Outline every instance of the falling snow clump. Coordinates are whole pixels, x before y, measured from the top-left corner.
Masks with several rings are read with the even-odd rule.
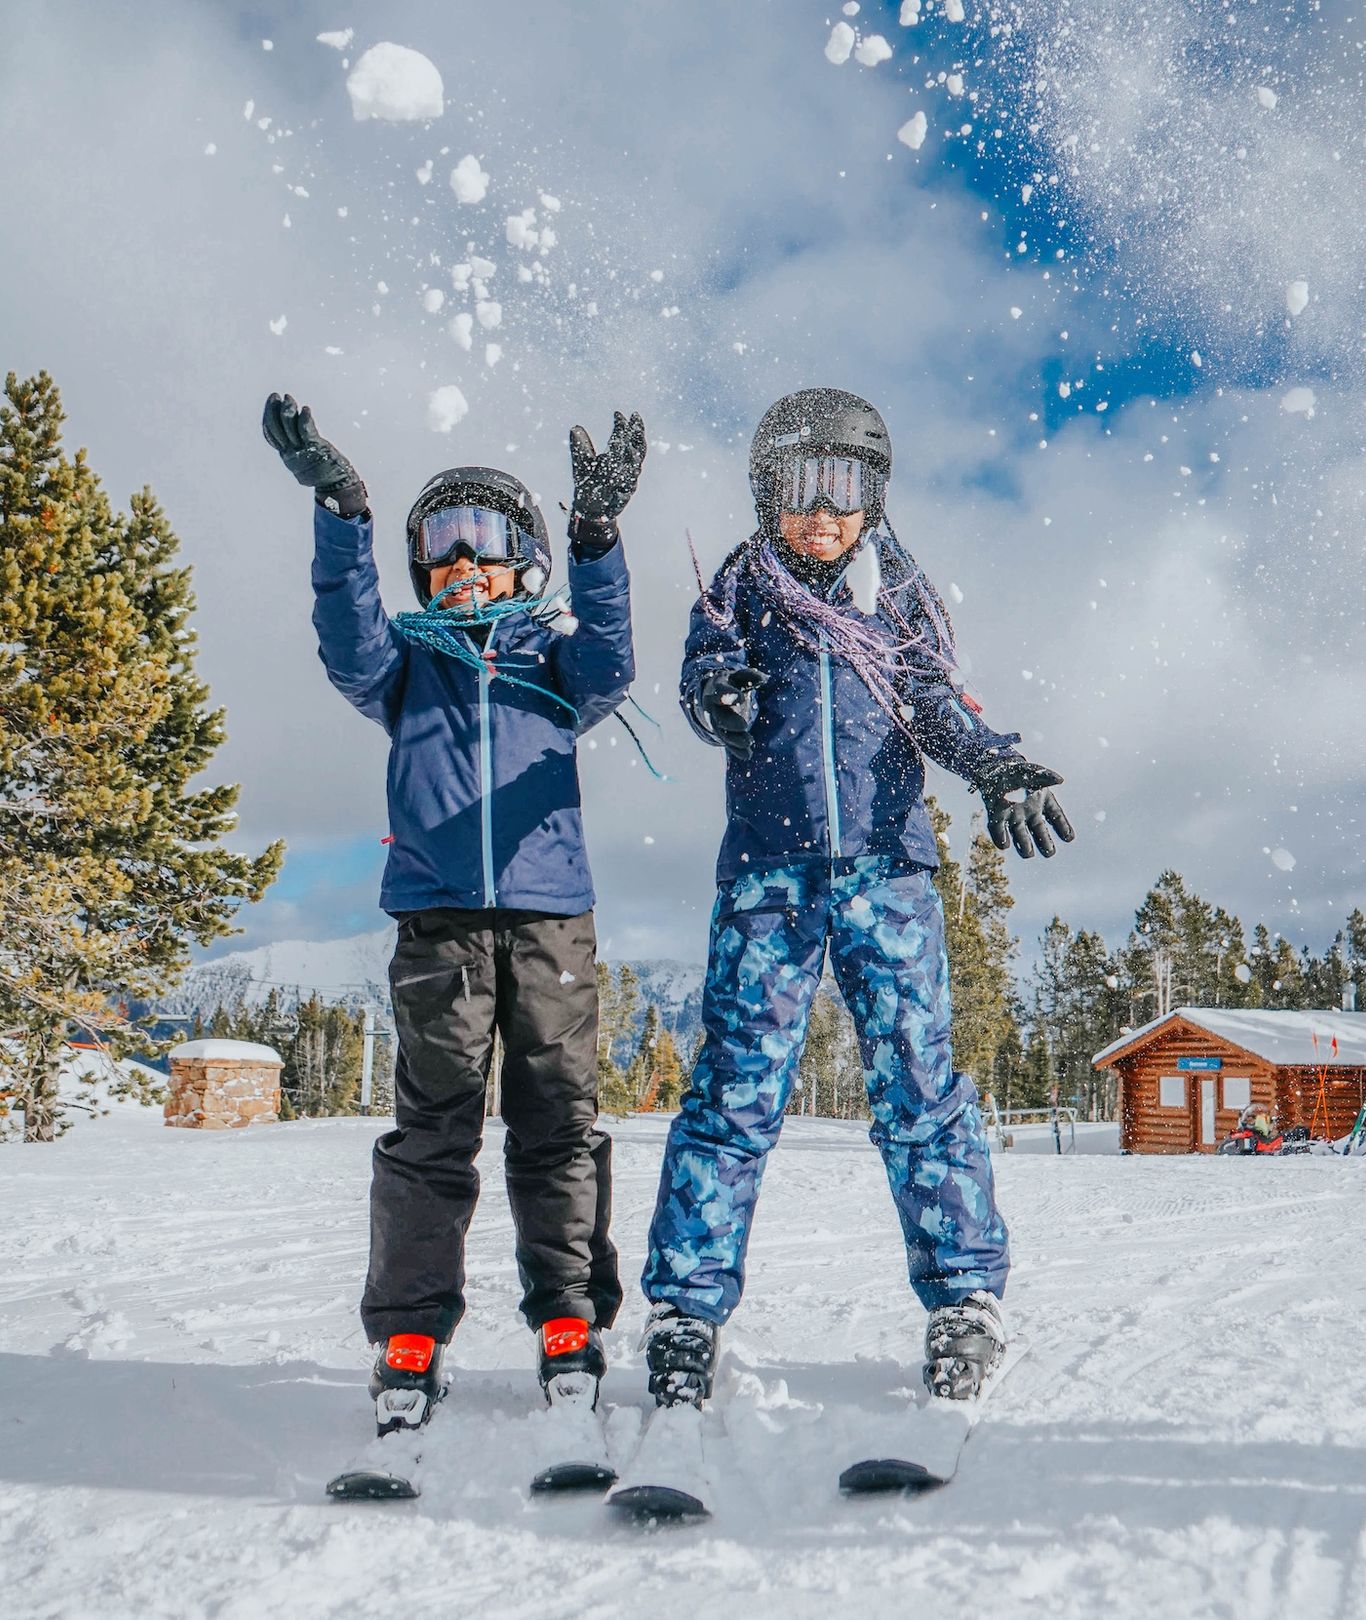
[[[427,410],[428,427],[435,432],[449,433],[467,415],[469,407],[466,398],[458,387],[452,384],[437,388],[429,395]]]
[[[481,203],[487,194],[490,177],[481,167],[477,158],[471,154],[463,157],[450,173],[450,185],[459,203],[469,205]]]
[[[389,42],[382,42],[366,50],[346,80],[355,120],[412,121],[439,118],[444,112],[444,93],[440,73],[432,62],[418,51]]]

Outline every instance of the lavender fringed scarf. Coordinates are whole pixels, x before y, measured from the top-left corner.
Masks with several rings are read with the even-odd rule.
[[[699,571],[702,611],[717,626],[733,623],[737,589],[743,572],[770,609],[780,615],[802,647],[814,656],[823,648],[852,666],[892,724],[913,739],[914,731],[903,709],[909,679],[948,675],[956,666],[954,636],[947,610],[914,559],[902,547],[887,525],[891,556],[901,577],[882,581],[877,593],[877,618],[860,613],[845,585],[832,602],[801,585],[784,564],[770,539],[756,532],[713,589],[703,587]],[[867,535],[864,546],[877,544],[878,534]]]

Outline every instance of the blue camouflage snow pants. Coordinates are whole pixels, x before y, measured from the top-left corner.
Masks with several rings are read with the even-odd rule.
[[[1007,1229],[996,1208],[989,1152],[972,1080],[951,1068],[951,1011],[942,909],[930,872],[887,857],[865,856],[758,871],[721,886],[713,916],[702,1013],[705,1037],[688,1092],[669,1133],[642,1284],[650,1301],[671,1300],[689,1314],[723,1324],[737,1307],[743,1288],[745,1253],[766,1155],[776,1142],[798,1067],[828,942],[832,969],[857,1031],[873,1122],[869,1135],[882,1155],[906,1244],[910,1283],[925,1308],[953,1302],[980,1288],[1001,1296],[1009,1268]]]

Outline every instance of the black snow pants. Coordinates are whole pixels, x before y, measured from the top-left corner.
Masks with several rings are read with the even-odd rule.
[[[533,1329],[556,1317],[575,1316],[608,1327],[622,1302],[616,1252],[610,1240],[611,1139],[597,1128],[597,999],[593,913],[565,916],[525,910],[436,908],[403,915],[389,977],[397,1031],[396,1128],[377,1139],[373,1157],[370,1264],[360,1313],[371,1343],[397,1333],[419,1333],[447,1342],[464,1312],[464,1244],[480,1186],[474,1159],[480,1147],[495,1027],[504,1043],[501,1082],[506,1182],[516,1233],[516,1255],[524,1291],[522,1312]]]

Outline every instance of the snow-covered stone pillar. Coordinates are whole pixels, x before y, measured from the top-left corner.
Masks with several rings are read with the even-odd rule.
[[[281,1056],[269,1046],[227,1039],[206,1039],[181,1044],[170,1051],[171,1081],[164,1109],[165,1125],[184,1128],[225,1129],[279,1120]]]

